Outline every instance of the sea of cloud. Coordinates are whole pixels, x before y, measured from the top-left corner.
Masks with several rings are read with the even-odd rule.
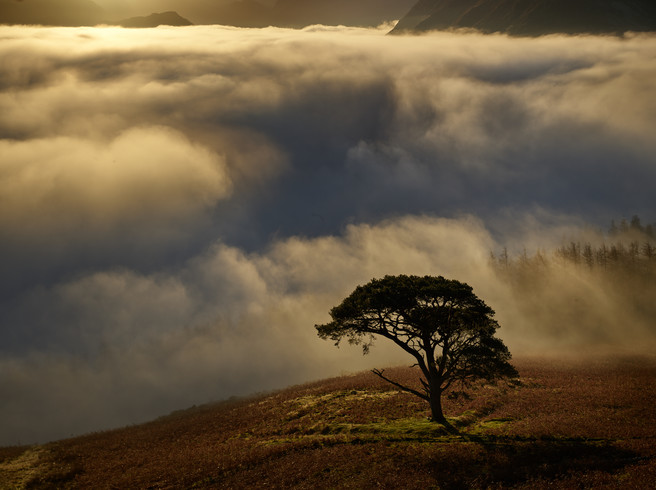
[[[328,311],[357,285],[385,274],[439,274],[468,282],[497,312],[502,336],[516,355],[559,349],[579,349],[591,340],[586,334],[550,334],[544,310],[536,332],[531,317],[489,266],[489,253],[504,247],[548,247],[575,234],[587,223],[604,225],[617,216],[654,216],[653,184],[656,180],[655,36],[514,38],[463,33],[438,33],[420,36],[385,36],[385,30],[315,26],[299,31],[277,29],[247,30],[207,26],[157,29],[0,27],[0,400],[0,444],[40,441],[143,420],[189,405],[370,367],[407,362],[401,353],[380,341],[367,358],[347,346],[339,349],[317,338],[312,325],[328,320]],[[606,342],[629,349],[654,346],[641,318],[632,338],[618,334],[619,308],[605,290],[587,282],[583,288],[591,308],[603,304],[608,314],[594,319]],[[548,299],[557,305],[575,294],[564,287]],[[566,270],[564,283],[583,284]]]

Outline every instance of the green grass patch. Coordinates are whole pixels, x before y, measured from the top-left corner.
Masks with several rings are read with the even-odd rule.
[[[340,441],[348,443],[354,440],[371,442],[382,441],[405,441],[428,442],[454,437],[446,428],[425,418],[408,418],[402,419],[358,424],[354,423],[331,423],[321,422],[307,428],[295,428],[288,434],[282,434],[282,438],[269,439],[265,443],[274,444],[307,438],[324,439],[339,436]],[[287,435],[292,437],[283,437]]]
[[[490,419],[479,422],[478,427],[485,429],[490,429],[502,427],[512,421],[514,419],[507,417],[501,418]]]
[[[514,420],[510,418],[503,418],[491,419],[477,422],[475,412],[464,414],[460,417],[448,419],[453,425],[460,428],[467,426],[467,430],[462,430],[458,433],[452,433],[445,427],[426,418],[408,418],[367,423],[342,423],[320,422],[306,428],[295,427],[286,433],[279,433],[275,438],[267,438],[261,442],[266,445],[275,444],[286,444],[304,441],[311,441],[323,444],[344,444],[382,441],[395,442],[435,443],[464,442],[470,441],[470,435],[476,439],[485,438],[486,431],[500,427]],[[496,441],[499,436],[490,436],[492,441]]]

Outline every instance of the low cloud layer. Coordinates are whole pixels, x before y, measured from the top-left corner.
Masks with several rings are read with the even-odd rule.
[[[478,275],[473,271],[485,264],[488,238],[477,222],[460,223],[426,218],[408,218],[376,226],[350,226],[343,238],[291,239],[275,243],[265,254],[247,254],[233,247],[218,244],[174,273],[142,275],[126,270],[98,272],[26,296],[3,315],[3,324],[23,327],[5,335],[0,392],[13,402],[2,410],[9,434],[15,440],[62,436],[71,433],[155,416],[194,403],[278,387],[331,374],[350,372],[377,363],[381,365],[405,363],[404,355],[382,342],[371,356],[363,358],[357,348],[337,348],[318,339],[312,325],[326,320],[328,310],[355,286],[380,273],[443,273],[458,277]],[[466,256],[472,263],[452,262],[453,256]]]
[[[244,30],[213,27],[167,28],[139,31],[110,28],[91,29],[0,28],[0,269],[0,398],[11,401],[0,407],[0,443],[30,442],[142,420],[193,404],[371,366],[404,363],[403,356],[380,342],[367,358],[348,348],[338,349],[317,339],[312,325],[326,320],[327,310],[359,284],[388,273],[440,274],[465,281],[498,312],[503,338],[520,352],[573,348],[590,342],[587,328],[565,338],[549,324],[564,321],[519,301],[489,266],[489,252],[508,244],[546,248],[587,223],[605,225],[611,218],[635,214],[654,219],[656,99],[653,94],[655,36],[514,39],[470,34],[438,34],[416,37],[386,37],[383,30],[313,27],[299,32],[278,29]],[[594,317],[606,345],[651,346],[652,333],[638,311],[632,340],[615,331],[620,298],[577,272],[565,271],[551,279],[587,292],[585,305],[605,305],[608,314]],[[577,295],[561,288],[553,304]]]

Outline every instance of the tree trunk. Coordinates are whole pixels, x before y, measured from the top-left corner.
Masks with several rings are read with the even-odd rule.
[[[456,428],[451,425],[447,420],[443,413],[442,407],[442,403],[441,398],[442,392],[439,388],[435,388],[431,387],[430,396],[431,420],[438,423],[442,424],[449,432],[456,433],[458,432]]]
[[[444,424],[448,423],[443,413],[441,399],[441,393],[439,390],[435,390],[431,389],[430,397],[431,419],[436,422]]]

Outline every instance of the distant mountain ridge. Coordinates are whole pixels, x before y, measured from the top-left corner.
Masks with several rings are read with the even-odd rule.
[[[90,26],[102,24],[119,25],[126,27],[155,27],[159,25],[171,25],[176,26],[193,25],[190,21],[181,16],[176,12],[171,11],[156,13],[141,17],[133,17],[118,21],[111,19],[105,10],[91,0],[24,0],[20,1],[14,0],[0,0],[0,24],[27,24],[61,26]]]
[[[186,26],[193,25],[193,23],[182,17],[177,12],[171,11],[159,13],[154,13],[148,16],[134,17],[118,22],[122,27],[139,28],[157,27],[161,25],[176,26]]]
[[[314,24],[362,26],[373,26],[400,18],[392,33],[412,33],[446,29],[471,28],[487,33],[498,32],[523,36],[535,36],[554,33],[579,34],[615,34],[630,31],[656,31],[656,0],[278,0],[274,2],[262,0],[226,0],[209,3],[201,0],[171,0],[167,2],[168,11],[139,17],[134,16],[135,7],[121,21],[121,9],[112,9],[112,16],[93,0],[0,0],[0,24],[32,24],[70,26],[89,26],[101,24],[111,24],[129,27],[154,27],[158,25],[220,24],[242,27],[260,27],[273,26],[299,28]]]
[[[473,28],[486,33],[497,32],[523,36],[535,36],[555,33],[576,34],[615,34],[631,31],[656,31],[656,1],[652,0],[419,0],[393,29],[393,33],[407,33],[458,28]]]
[[[134,5],[128,11],[117,8],[112,9],[110,14],[92,0],[0,0],[0,24],[33,24],[63,26],[89,26],[101,24],[126,25],[130,27],[153,27],[157,25],[221,24],[242,27],[262,27],[273,26],[299,28],[314,24],[361,26],[376,26],[382,23],[400,19],[413,4],[415,0],[278,0],[274,3],[255,0],[228,0],[212,2],[197,0],[171,0],[166,3],[168,12],[136,17]]]

